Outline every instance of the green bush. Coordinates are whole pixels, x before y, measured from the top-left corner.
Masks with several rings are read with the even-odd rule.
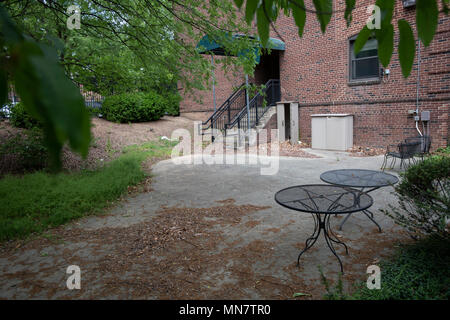
[[[23,103],[20,102],[16,104],[10,109],[10,121],[12,125],[16,127],[30,129],[34,127],[39,127],[41,126],[40,122],[29,114],[25,107]]]
[[[423,235],[435,234],[445,238],[449,235],[447,228],[447,223],[450,217],[450,157],[440,156],[431,156],[423,161],[410,167],[402,174],[403,178],[399,185],[395,188],[398,195],[400,208],[390,206],[391,212],[385,210],[384,213],[393,218],[396,223],[405,227],[416,237]]]
[[[0,173],[28,172],[29,171],[39,170],[47,167],[48,163],[48,150],[44,143],[42,129],[34,128],[26,132],[17,134],[0,145]]]
[[[106,97],[102,105],[101,112],[104,118],[110,121],[123,123],[152,121],[160,119],[164,115],[165,109],[165,102],[163,97],[155,92],[150,92],[148,93],[127,93]]]
[[[175,116],[179,116],[180,112],[180,106],[181,96],[180,96],[177,91],[176,93],[170,93],[165,96],[164,95],[165,103],[165,111],[168,115]]]
[[[446,146],[448,147],[443,148],[445,147],[441,147],[436,150],[436,153],[440,154],[449,155],[450,155],[450,146]]]

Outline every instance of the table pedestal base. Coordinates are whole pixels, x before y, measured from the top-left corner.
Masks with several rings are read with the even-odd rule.
[[[343,266],[341,260],[337,254],[335,249],[333,243],[339,244],[344,246],[347,254],[348,254],[348,249],[345,243],[341,242],[337,237],[332,231],[330,225],[330,214],[326,214],[322,220],[321,214],[316,213],[312,215],[314,219],[315,225],[313,234],[306,240],[306,245],[304,249],[299,254],[297,262],[297,266],[299,266],[299,262],[302,254],[312,247],[317,240],[323,229],[323,231],[325,240],[327,244],[331,251],[338,260],[340,265],[341,271],[343,274]]]

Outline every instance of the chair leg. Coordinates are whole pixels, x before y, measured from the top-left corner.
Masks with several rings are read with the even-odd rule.
[[[396,161],[396,159],[394,156],[391,162],[390,168],[393,169],[395,165]]]
[[[387,161],[387,155],[385,155],[384,158],[381,168],[382,171],[384,171],[386,167]]]

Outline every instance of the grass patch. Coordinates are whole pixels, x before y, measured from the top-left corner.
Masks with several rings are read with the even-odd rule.
[[[430,237],[411,244],[400,246],[397,253],[390,259],[381,263],[381,290],[368,290],[364,282],[350,297],[354,299],[371,300],[445,300],[450,299],[450,240],[434,237]]]
[[[77,173],[67,173],[51,174],[39,172],[18,176],[7,176],[0,180],[0,197],[3,201],[0,216],[0,241],[26,237],[32,233],[40,233],[51,227],[55,227],[89,214],[97,213],[127,192],[128,187],[137,184],[143,180],[147,175],[140,164],[149,157],[163,158],[169,156],[172,148],[176,143],[168,141],[159,141],[157,142],[148,142],[139,146],[132,146],[125,149],[120,157],[101,168],[93,171],[84,171]]]

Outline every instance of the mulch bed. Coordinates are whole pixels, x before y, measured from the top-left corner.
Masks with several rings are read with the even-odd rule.
[[[374,156],[383,155],[387,152],[385,148],[374,148],[370,147],[354,146],[354,147],[348,150],[349,153],[350,151],[350,156],[355,157],[369,157]]]
[[[245,148],[236,150],[239,153],[248,153],[252,155],[269,156],[284,156],[288,157],[309,158],[320,158],[322,157],[304,151],[304,149],[308,147],[308,145],[304,144],[291,145],[289,141],[277,143],[278,147],[274,147],[273,143],[260,144],[256,146],[245,147]]]

